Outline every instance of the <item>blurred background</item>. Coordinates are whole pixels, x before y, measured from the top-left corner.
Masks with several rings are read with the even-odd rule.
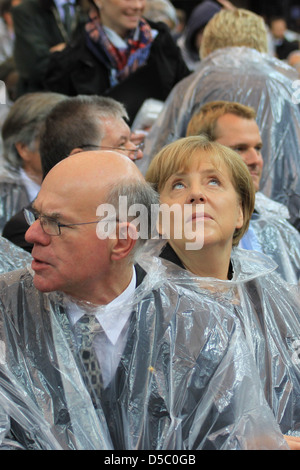
[[[241,8],[245,8],[263,16],[267,21],[274,16],[283,16],[287,23],[288,28],[300,34],[300,4],[299,0],[234,0],[230,2],[235,6]],[[171,1],[175,8],[184,10],[188,18],[193,8],[202,2],[198,0],[171,0]]]

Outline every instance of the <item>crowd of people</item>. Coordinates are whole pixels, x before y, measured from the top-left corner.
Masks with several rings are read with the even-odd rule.
[[[227,0],[201,1],[187,18],[168,0],[4,0],[1,9],[3,37],[0,46],[0,78],[6,89],[6,103],[1,104],[0,225],[0,450],[196,451],[201,450],[300,450],[300,104],[293,98],[298,72],[299,34],[288,30],[284,16],[266,19]]]

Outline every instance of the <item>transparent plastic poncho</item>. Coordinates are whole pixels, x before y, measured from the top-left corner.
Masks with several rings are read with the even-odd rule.
[[[170,261],[164,261],[168,266],[168,270],[171,278],[178,276],[186,277],[186,282],[190,281],[189,288],[198,293],[201,300],[202,309],[210,308],[211,312],[225,312],[239,319],[248,345],[254,357],[266,398],[283,433],[300,437],[300,291],[299,286],[287,283],[277,272],[277,266],[271,258],[258,252],[236,248],[232,251],[233,279],[229,281],[223,281],[212,278],[201,278],[191,275]]]
[[[217,100],[236,101],[246,105],[254,107],[257,113],[257,122],[260,129],[263,143],[262,153],[264,162],[263,172],[260,189],[265,195],[284,204],[288,207],[293,224],[300,224],[300,87],[296,71],[281,61],[266,54],[262,54],[253,49],[242,47],[220,48],[201,61],[198,68],[194,73],[182,80],[173,88],[166,101],[163,109],[145,140],[144,158],[138,163],[139,169],[145,174],[151,160],[157,152],[161,150],[163,146],[179,138],[185,136],[188,123],[194,113],[205,103]]]
[[[224,449],[288,449],[280,429],[266,400],[254,359],[255,340],[248,346],[243,328],[230,310],[234,295],[225,296],[224,302],[216,302],[213,293],[209,289],[197,287],[197,281],[184,271],[159,259],[143,254],[142,263],[148,274],[137,289],[131,306],[132,312],[126,346],[114,378],[95,407],[84,383],[82,369],[73,334],[65,309],[67,299],[59,293],[43,294],[34,289],[32,274],[28,268],[0,276],[0,435],[2,448],[47,449],[163,450]],[[229,290],[239,293],[240,283],[235,281]],[[89,313],[100,308],[87,304],[82,304]]]
[[[4,166],[0,165],[0,234],[1,234],[5,225],[11,218],[14,215],[28,205],[30,201],[29,200],[27,191],[19,173],[15,168],[3,165]]]
[[[0,273],[4,273],[30,265],[32,258],[30,254],[21,248],[15,245],[11,242],[4,238],[0,236]]]
[[[252,217],[249,228],[239,245],[241,248],[259,251],[267,255],[273,259],[277,265],[276,272],[282,276],[287,282],[294,284],[299,284],[300,280],[300,234],[297,229],[289,223],[289,212],[287,207],[266,197],[263,193],[257,191],[255,202],[255,212]]]

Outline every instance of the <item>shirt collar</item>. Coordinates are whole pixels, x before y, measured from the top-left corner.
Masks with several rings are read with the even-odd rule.
[[[58,7],[62,7],[65,3],[69,3],[73,6],[75,6],[75,1],[69,0],[71,1],[61,0],[54,0],[55,5]]]
[[[23,183],[24,184],[28,195],[29,201],[33,201],[36,197],[40,189],[40,185],[29,177],[23,168],[20,168],[20,173],[21,179]]]
[[[108,304],[103,306],[99,306],[96,311],[95,314],[105,333],[113,345],[116,343],[131,313],[131,300],[134,294],[136,286],[136,274],[134,266],[133,269],[133,274],[130,282],[128,286],[121,294]],[[81,317],[85,312],[83,307],[73,302],[69,301],[67,306],[67,310],[71,324],[74,325]]]

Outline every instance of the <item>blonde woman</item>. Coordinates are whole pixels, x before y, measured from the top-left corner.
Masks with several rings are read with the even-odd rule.
[[[169,95],[159,116],[145,140],[144,158],[138,166],[145,175],[151,160],[162,147],[175,140],[186,135],[187,126],[192,116],[205,103],[218,100],[235,101],[254,108],[257,113],[257,121],[264,144],[262,151],[264,166],[260,189],[268,197],[286,205],[289,209],[291,222],[296,228],[300,227],[299,211],[300,207],[300,160],[299,156],[300,140],[299,128],[300,116],[299,106],[292,100],[293,84],[297,79],[297,72],[282,62],[267,54],[267,33],[263,19],[252,12],[243,9],[223,10],[216,14],[205,27],[201,44],[201,61],[196,71],[178,83]]]
[[[231,314],[241,322],[249,346],[254,356],[266,398],[283,433],[296,437],[299,430],[300,362],[297,354],[300,328],[300,313],[299,290],[283,281],[276,273],[276,265],[271,259],[262,254],[235,248],[248,227],[255,201],[255,191],[250,173],[239,155],[232,150],[202,136],[194,136],[180,139],[163,148],[150,163],[146,178],[160,194],[161,206],[181,207],[182,219],[177,218],[177,225],[171,223],[175,220],[170,209],[170,227],[166,227],[162,215],[159,224],[159,230],[163,238],[168,235],[167,242],[160,255],[175,283],[182,277],[190,276],[190,286],[203,300],[203,308],[209,308],[211,312],[222,311]],[[182,237],[178,238],[178,223],[182,227]],[[196,249],[190,249],[191,244],[200,240]],[[184,215],[186,207],[190,209],[188,220]],[[187,228],[188,221],[192,226],[192,230]]]

